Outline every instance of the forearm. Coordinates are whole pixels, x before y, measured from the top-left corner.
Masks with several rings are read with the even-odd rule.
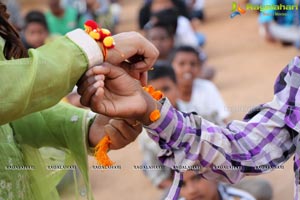
[[[108,124],[111,118],[100,114],[98,114],[93,121],[93,122],[94,123],[90,124],[88,136],[89,142],[89,146],[91,147],[95,147],[99,142],[105,135],[104,128],[104,126]]]
[[[225,128],[217,126],[203,119],[199,116],[195,114],[185,114],[178,111],[173,108],[168,101],[165,101],[161,109],[162,115],[160,119],[147,127],[146,128],[150,137],[158,143],[163,150],[160,155],[160,159],[167,167],[180,166],[186,166],[199,165],[203,168],[208,168],[207,173],[213,172],[219,176],[225,176],[227,181],[234,182],[238,181],[246,173],[259,173],[270,169],[266,168],[257,169],[257,166],[266,165],[273,167],[281,164],[289,158],[293,153],[295,149],[290,135],[284,127],[284,121],[276,122],[272,121],[267,123],[264,122],[264,114],[275,111],[270,108],[265,108],[265,110],[260,112],[260,115],[253,118],[247,122],[239,121],[234,121]],[[240,167],[240,170],[229,170],[225,168],[234,166]],[[283,149],[287,151],[285,156],[282,153]],[[284,117],[284,113],[281,113],[279,117]]]
[[[0,124],[3,124],[23,116],[49,107],[55,104],[73,88],[77,81],[89,67],[102,62],[101,51],[96,42],[81,30],[72,31],[70,36],[61,38],[38,49],[30,49],[28,58],[13,60],[8,60],[0,61],[0,83],[2,86],[0,90]],[[74,34],[79,38],[75,39]],[[80,37],[82,37],[82,41],[80,43]],[[85,44],[81,43],[85,41]]]

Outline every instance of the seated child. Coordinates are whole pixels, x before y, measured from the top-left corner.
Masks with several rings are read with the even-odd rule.
[[[215,70],[205,62],[207,60],[207,56],[204,51],[196,45],[192,45],[193,43],[194,42],[183,43],[179,41],[186,41],[185,39],[191,37],[186,34],[183,36],[176,36],[176,32],[178,25],[177,18],[173,15],[164,10],[163,11],[153,14],[150,21],[143,27],[145,31],[147,39],[149,39],[158,49],[160,53],[159,57],[157,61],[158,64],[163,64],[170,63],[170,57],[173,49],[180,46],[185,45],[191,45],[199,50],[199,55],[200,59],[203,63],[202,69],[202,73],[199,77],[210,80],[215,76]]]
[[[182,46],[175,49],[171,57],[171,62],[175,72],[178,83],[179,97],[177,104],[179,110],[185,112],[196,112],[203,117],[217,124],[221,125],[225,123],[229,115],[229,113],[226,108],[226,106],[219,92],[214,84],[210,81],[198,78],[199,74],[201,74],[202,67],[202,63],[199,57],[198,51],[192,47],[188,46]]]
[[[300,29],[298,24],[300,19],[299,15],[295,10],[291,9],[276,10],[272,9],[261,10],[259,17],[260,29],[260,33],[266,40],[271,42],[278,41],[285,45],[289,45],[294,44],[299,47],[299,40],[300,42],[299,35]],[[290,5],[294,6],[299,7],[299,2],[294,0],[262,0],[261,3],[262,6],[275,5],[290,6]]]
[[[156,60],[156,64],[161,65],[168,65],[170,62],[170,55],[174,47],[175,36],[176,28],[176,24],[172,25],[173,24],[167,24],[163,23],[159,20],[153,20],[155,21],[151,21],[144,27],[145,33],[146,38],[152,42],[159,51],[160,52],[157,62]]]

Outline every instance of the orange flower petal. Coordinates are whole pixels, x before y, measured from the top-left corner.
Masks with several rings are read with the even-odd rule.
[[[158,109],[154,109],[156,110],[152,111],[149,117],[152,122],[156,121],[157,120],[160,118],[160,111]]]
[[[109,157],[107,153],[107,152],[109,149],[109,145],[111,142],[110,138],[107,136],[105,136],[97,145],[95,148],[95,153],[94,155],[99,165],[106,166],[112,166],[114,163]]]
[[[163,97],[163,95],[161,91],[155,91],[151,94],[154,99],[159,100]]]

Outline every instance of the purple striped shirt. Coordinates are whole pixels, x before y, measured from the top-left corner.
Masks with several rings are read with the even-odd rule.
[[[162,150],[158,156],[164,165],[178,170],[178,172],[175,176],[172,188],[167,199],[178,199],[180,188],[180,183],[182,176],[179,172],[183,172],[189,167],[196,165],[201,167],[202,176],[208,179],[215,179],[232,183],[237,182],[246,175],[256,175],[270,171],[281,166],[295,153],[295,160],[294,164],[295,174],[295,182],[296,186],[294,200],[300,200],[299,191],[300,148],[299,142],[300,118],[300,61],[299,57],[295,57],[289,65],[283,69],[276,80],[274,88],[274,97],[272,101],[258,106],[250,111],[245,117],[243,121],[234,120],[225,127],[218,126],[204,119],[195,113],[186,114],[178,111],[172,107],[168,99],[161,100],[162,104],[161,113],[161,118],[149,126],[145,127],[150,137],[157,142]]]

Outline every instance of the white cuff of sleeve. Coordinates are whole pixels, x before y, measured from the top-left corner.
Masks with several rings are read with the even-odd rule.
[[[87,34],[84,30],[80,29],[76,29],[76,30],[70,32],[66,34],[66,36],[79,46],[85,53],[88,59],[89,65],[89,67],[94,67],[92,66],[98,65],[103,63],[103,55],[101,50],[96,41]]]

